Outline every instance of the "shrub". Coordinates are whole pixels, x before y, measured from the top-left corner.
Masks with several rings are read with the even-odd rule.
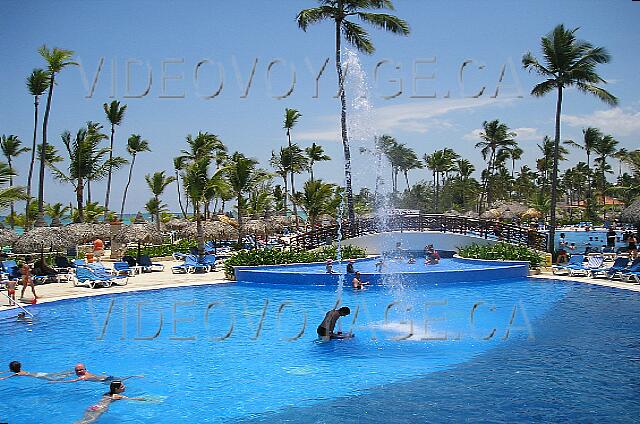
[[[175,252],[189,253],[189,248],[197,246],[197,241],[190,239],[183,239],[173,244],[169,243],[159,245],[142,247],[140,251],[141,255],[147,255],[151,257],[156,257],[171,256]],[[126,251],[125,255],[133,256],[137,256],[137,247],[131,248]]]
[[[337,259],[337,248],[334,246],[326,246],[321,248],[307,251],[305,250],[279,250],[275,249],[243,250],[237,252],[227,259],[224,263],[225,273],[227,278],[231,279],[235,278],[233,266],[240,266],[278,265],[296,263],[324,262],[327,258]],[[341,256],[343,259],[348,258],[359,258],[366,257],[366,250],[361,248],[348,245],[341,248]]]
[[[482,245],[474,244],[467,246],[458,249],[458,253],[461,257],[477,259],[502,260],[528,261],[530,268],[538,268],[544,262],[544,258],[543,254],[526,246],[514,245],[506,243],[497,243],[493,245]]]

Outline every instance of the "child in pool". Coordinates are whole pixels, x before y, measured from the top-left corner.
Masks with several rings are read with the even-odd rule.
[[[123,382],[119,380],[111,381],[109,392],[105,393],[100,401],[96,404],[88,407],[83,417],[77,424],[91,424],[98,420],[108,409],[111,403],[118,400],[122,400],[147,401],[148,399],[140,397],[128,397],[122,394],[125,390],[125,386]]]

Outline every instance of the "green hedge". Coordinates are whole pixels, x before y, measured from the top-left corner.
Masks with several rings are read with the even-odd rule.
[[[246,250],[239,251],[227,259],[224,263],[225,273],[227,278],[231,279],[235,278],[233,266],[240,266],[277,265],[295,263],[300,263],[323,262],[328,258],[337,259],[337,249],[334,245],[308,251],[302,250],[296,250],[286,251],[274,249]],[[361,248],[349,245],[342,247],[342,258],[359,258],[366,257],[366,250]]]
[[[458,253],[461,257],[477,259],[500,260],[529,261],[530,268],[537,268],[543,263],[545,259],[542,253],[528,247],[510,244],[501,242],[493,245],[482,245],[474,244],[458,249]]]

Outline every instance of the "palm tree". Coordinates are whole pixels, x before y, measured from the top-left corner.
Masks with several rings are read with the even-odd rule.
[[[20,139],[15,135],[11,135],[7,136],[3,135],[0,139],[0,148],[3,154],[6,158],[10,171],[15,175],[12,162],[14,158],[18,157],[21,154],[29,151],[30,149],[26,147],[21,147],[22,143]],[[15,212],[13,202],[10,205],[10,213],[12,217]],[[9,187],[13,187],[13,175],[9,175]],[[13,223],[11,223],[12,230],[14,227]]]
[[[183,181],[185,192],[192,202],[197,228],[198,251],[201,257],[204,253],[204,235],[202,227],[201,205],[206,201],[205,195],[207,186],[209,182],[208,169],[211,159],[206,156],[202,156],[192,161],[184,161],[184,172]]]
[[[305,148],[305,151],[309,160],[309,167],[310,177],[312,181],[314,178],[313,170],[313,166],[316,162],[327,161],[332,160],[329,156],[325,154],[322,146],[318,145],[314,142],[310,147]]]
[[[287,161],[287,152],[286,148],[281,147],[277,155],[273,150],[270,161],[270,165],[274,168],[276,174],[283,179],[284,189],[284,197],[283,201],[284,211],[285,217],[288,213],[288,175],[289,169],[286,163]]]
[[[483,122],[483,130],[479,135],[483,141],[476,143],[475,147],[480,148],[483,159],[488,160],[488,165],[484,174],[484,184],[482,196],[486,195],[486,201],[487,205],[491,205],[494,199],[492,197],[492,183],[495,172],[498,154],[503,150],[509,150],[517,147],[517,142],[513,139],[517,134],[510,131],[509,127],[505,124],[497,120]],[[482,209],[483,199],[485,198],[481,197],[479,204]]]
[[[291,180],[291,198],[295,192],[294,177],[295,173],[300,172],[293,169],[294,163],[299,165],[302,159],[302,151],[296,144],[296,148],[294,151],[291,139],[291,130],[296,124],[302,115],[295,109],[285,108],[285,116],[283,128],[286,129],[286,133],[288,141],[288,147],[290,156],[289,167],[289,176]],[[296,228],[299,226],[299,220],[296,203],[292,201],[292,205]]]
[[[176,156],[173,160],[177,189],[178,202],[183,218],[187,218],[186,212],[182,202],[182,196],[180,190],[180,171],[184,169],[184,164],[182,159]]]
[[[555,119],[555,131],[550,209],[550,224],[548,242],[548,250],[552,253],[554,246],[556,219],[558,161],[558,154],[560,143],[560,127],[563,92],[564,88],[575,86],[580,91],[594,95],[607,104],[616,105],[618,101],[616,97],[596,84],[607,84],[595,71],[597,65],[609,62],[610,57],[605,48],[595,46],[585,41],[576,40],[575,33],[578,28],[566,30],[562,24],[554,28],[552,32],[540,40],[544,58],[544,64],[539,62],[531,53],[526,53],[523,57],[522,61],[524,68],[535,71],[546,80],[533,87],[531,94],[538,97],[543,96],[553,91],[557,91],[557,97]]]
[[[95,140],[96,143],[92,151],[91,163],[92,171],[88,174],[86,179],[87,197],[87,202],[90,203],[92,202],[91,192],[92,182],[101,180],[107,177],[110,170],[114,169],[118,169],[127,164],[127,160],[119,156],[113,156],[111,149],[108,149],[108,157],[105,156],[104,149],[98,149],[98,144],[107,138],[106,134],[101,133],[102,125],[97,123],[89,122],[88,126],[95,127],[95,131],[96,135]],[[105,206],[104,208],[105,214],[103,218],[105,220],[110,212]]]
[[[106,116],[110,124],[111,135],[110,136],[110,148],[109,159],[111,163],[113,160],[113,150],[115,127],[122,124],[127,105],[120,106],[120,102],[113,100],[110,104],[104,103],[103,106]],[[109,209],[110,192],[111,188],[112,172],[112,166],[109,166],[107,179],[107,183],[105,201],[105,210]]]
[[[153,204],[157,206],[155,217],[155,221],[158,231],[160,227],[160,219],[159,215],[162,208],[162,204],[160,201],[160,197],[168,185],[175,181],[175,176],[165,176],[165,171],[160,171],[153,174],[149,174],[145,175],[145,179],[149,188],[154,196],[155,203]]]
[[[270,177],[268,173],[261,169],[257,168],[258,161],[254,159],[248,158],[236,151],[231,157],[225,169],[226,177],[237,200],[238,228],[238,243],[241,244],[244,235],[243,218],[244,193],[248,193],[261,183],[265,181]]]
[[[355,221],[351,176],[351,158],[347,130],[346,101],[343,72],[341,62],[341,40],[343,35],[346,41],[360,52],[371,55],[375,50],[368,33],[363,27],[348,19],[355,17],[375,27],[400,35],[408,35],[410,31],[406,22],[395,16],[387,14],[366,12],[367,9],[378,10],[386,9],[393,10],[392,0],[320,0],[321,6],[300,11],[297,17],[298,26],[305,32],[310,25],[327,20],[335,22],[335,49],[336,65],[341,105],[341,133],[345,162],[345,179],[349,221],[352,226]]]
[[[146,140],[141,138],[141,136],[136,134],[132,134],[128,139],[127,144],[127,151],[132,157],[129,171],[127,183],[124,190],[123,195],[120,214],[120,220],[122,220],[124,212],[125,205],[127,193],[131,182],[133,169],[138,152],[139,153],[146,151],[151,151],[149,147],[149,142]]]
[[[57,203],[53,204],[47,204],[45,208],[45,212],[48,217],[52,219],[52,226],[57,224],[57,226],[61,225],[61,220],[67,217],[71,207],[67,205],[63,205],[62,203]]]
[[[31,200],[31,192],[33,172],[35,160],[37,139],[38,111],[40,96],[49,88],[49,74],[45,71],[41,69],[34,69],[30,75],[28,76],[26,81],[29,92],[34,98],[34,124],[33,137],[31,151],[31,157],[27,182],[27,187],[26,191],[28,199],[27,198],[25,209],[25,215],[26,223],[25,227],[29,227],[29,223],[28,219],[29,215],[29,204]]]
[[[296,229],[299,224],[296,201],[293,201],[293,196],[296,192],[294,178],[295,174],[301,173],[308,168],[308,160],[303,151],[295,142],[288,147],[283,150],[283,157],[282,155],[283,164],[288,170],[290,181],[290,188],[293,212],[295,219]]]
[[[47,73],[49,77],[47,102],[43,121],[42,140],[43,149],[41,150],[39,176],[38,199],[38,216],[35,223],[36,226],[45,226],[44,213],[44,185],[47,145],[47,131],[52,99],[53,91],[55,84],[55,76],[66,67],[72,65],[77,65],[77,63],[72,61],[74,51],[56,48],[50,49],[44,44],[38,49],[39,54],[44,58],[47,63]]]
[[[458,173],[458,177],[461,182],[461,206],[464,210],[466,201],[466,188],[468,184],[469,179],[475,170],[475,168],[469,160],[465,159],[459,159],[455,161],[455,166],[454,170]]]
[[[606,220],[606,190],[607,182],[605,172],[612,172],[606,161],[610,157],[614,156],[616,152],[616,146],[618,145],[618,141],[614,139],[611,135],[604,135],[596,144],[594,150],[599,156],[596,160],[598,163],[598,170],[600,174],[601,191],[603,206],[603,220]]]
[[[459,157],[451,148],[444,148],[446,149],[436,151],[430,155],[424,155],[424,160],[427,168],[431,170],[434,178],[435,194],[435,206],[436,214],[440,209],[439,195],[440,189],[440,184],[441,176],[444,180],[444,174],[453,170],[454,170],[454,160]]]
[[[17,186],[11,186],[5,189],[4,187],[11,179],[15,174],[10,168],[8,164],[0,161],[0,209],[3,209],[17,201],[22,200],[26,200],[26,194],[23,187]]]
[[[594,151],[596,145],[602,137],[602,134],[598,128],[589,127],[582,130],[583,134],[583,140],[581,144],[571,140],[567,140],[567,144],[580,149],[585,150],[587,159],[586,164],[589,169],[590,167],[590,156],[592,151]],[[591,172],[587,176],[588,178],[586,196],[587,194],[586,205],[586,219],[590,220],[595,216],[591,184]]]
[[[315,228],[318,217],[323,214],[330,214],[335,211],[334,200],[335,187],[333,184],[325,183],[321,180],[309,180],[304,183],[303,191],[295,194],[295,202],[301,205],[308,217],[311,228]]]
[[[619,163],[619,170],[618,177],[619,179],[622,175],[622,165],[625,160],[629,154],[629,151],[625,148],[621,148],[613,155],[615,159],[618,159]]]

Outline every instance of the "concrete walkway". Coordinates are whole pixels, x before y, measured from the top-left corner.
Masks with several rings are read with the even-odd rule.
[[[533,278],[552,279],[558,281],[567,281],[613,288],[626,290],[640,292],[640,284],[633,282],[625,282],[618,280],[609,280],[605,278],[593,278],[581,276],[553,275],[551,271],[544,270],[541,274],[530,276]]]
[[[129,277],[127,285],[123,286],[115,285],[109,288],[101,288],[93,289],[86,287],[74,287],[71,282],[59,283],[51,283],[35,286],[38,303],[45,303],[65,299],[93,296],[114,293],[149,290],[170,287],[193,286],[227,282],[221,264],[217,267],[219,271],[194,274],[175,274],[171,273],[171,267],[183,263],[176,261],[161,261],[165,266],[165,270],[161,272],[144,273],[133,277]],[[31,304],[33,297],[30,288],[26,288],[24,300],[20,304],[24,307]],[[0,310],[18,308],[15,306],[8,307],[8,299],[4,296],[0,296]],[[19,298],[23,286],[19,285],[15,296]],[[109,263],[105,261],[105,266],[110,267]],[[2,292],[6,295],[6,289]]]

